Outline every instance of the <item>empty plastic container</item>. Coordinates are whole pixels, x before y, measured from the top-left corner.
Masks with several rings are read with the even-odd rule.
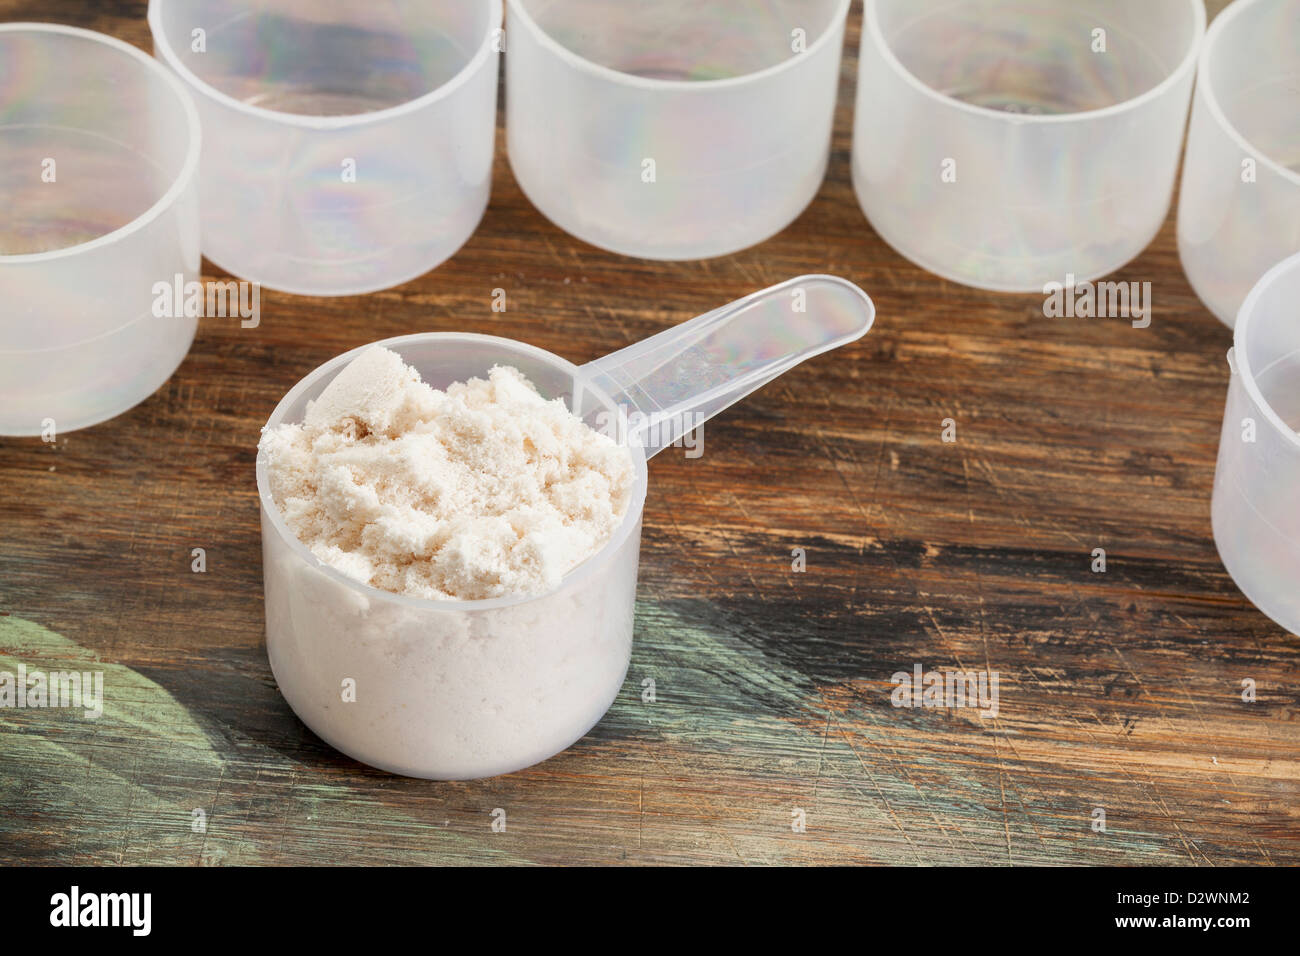
[[[1201,55],[1181,189],[1177,232],[1181,261],[1193,287],[1212,313],[1232,327],[1244,298],[1265,271],[1291,253],[1300,252],[1300,0],[1238,0],[1226,8],[1210,27]]]
[[[898,252],[930,272],[966,285],[1008,292],[1042,291],[1048,283],[1093,279],[1117,269],[1138,254],[1156,234],[1168,212],[1206,14],[1200,0],[865,0],[853,145],[853,179],[859,202],[876,232]]]
[[[800,214],[818,190],[826,169],[848,0],[709,0],[667,0],[650,6],[594,0],[508,0],[507,151],[516,179],[533,204],[561,229],[605,250],[643,258],[676,260],[719,256],[753,245],[780,231]]]
[[[1300,635],[1300,276],[1300,255],[1295,255],[1269,271],[1248,295],[1237,318],[1229,361],[1232,370],[1217,463],[1212,506],[1213,534],[1221,559],[1241,591],[1264,613],[1289,631]]]
[[[376,4],[280,0],[151,0],[148,13],[157,56],[176,71],[193,93],[203,123],[205,145],[201,170],[203,254],[228,272],[275,289],[313,295],[354,294],[393,286],[426,272],[450,257],[473,233],[487,204],[494,144],[500,0],[395,1]]]
[[[192,281],[200,263],[196,176],[200,147],[198,118],[181,85],[152,59],[126,43],[91,31],[46,24],[0,24],[0,435],[53,434],[94,424],[127,410],[154,392],[182,362],[194,336],[197,319],[173,314],[156,297],[155,284]]]
[[[580,368],[549,352],[508,339],[461,333],[412,334],[379,343],[396,352],[436,389],[487,373],[494,364],[514,365],[548,398],[561,398],[591,426],[627,443],[635,471],[635,487],[622,523],[604,547],[566,576],[557,590],[538,596],[461,602],[424,600],[370,588],[319,562],[288,529],[270,495],[266,461],[259,457],[257,472],[261,509],[268,655],[280,690],[299,717],[327,743],[358,760],[395,773],[437,779],[466,779],[510,772],[546,759],[581,738],[605,713],[622,686],[631,653],[635,591],[647,458],[695,426],[803,360],[861,337],[872,325],[875,310],[864,293],[846,280],[806,275],[743,299]],[[275,409],[266,427],[301,421],[309,404],[362,349],[332,359],[298,383]],[[355,701],[343,702],[342,689],[350,678]]]

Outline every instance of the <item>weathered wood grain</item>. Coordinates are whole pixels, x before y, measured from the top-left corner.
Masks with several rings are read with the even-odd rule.
[[[190,356],[158,394],[116,420],[57,441],[0,439],[0,633],[0,666],[94,662],[107,675],[110,710],[97,722],[54,711],[0,711],[0,859],[10,863],[721,862],[1294,864],[1300,861],[1300,643],[1249,606],[1219,564],[1210,532],[1209,506],[1231,335],[1198,302],[1179,269],[1171,219],[1152,246],[1117,277],[1154,283],[1155,323],[1044,319],[1041,297],[982,293],[931,277],[894,254],[869,228],[852,197],[848,163],[859,13],[854,10],[843,70],[831,166],[824,189],[801,219],[767,244],[720,260],[675,264],[624,260],[567,237],[530,207],[509,172],[500,131],[492,202],[476,236],[444,267],[390,292],[327,301],[264,292],[260,328],[204,320]],[[633,664],[623,693],[603,723],[570,751],[518,775],[471,783],[430,783],[387,776],[338,756],[299,724],[277,692],[265,657],[254,455],[259,426],[296,379],[340,351],[397,333],[451,328],[509,335],[584,362],[757,288],[806,271],[845,274],[874,295],[880,320],[865,341],[802,366],[707,426],[703,458],[665,452],[651,466]],[[999,671],[999,715],[891,707],[891,674],[917,664]],[[50,19],[104,30],[149,49],[143,3],[0,0],[0,19]],[[192,547],[207,549],[208,573],[190,572]],[[1108,551],[1106,574],[1089,570],[1094,547]],[[509,312],[489,310],[496,287],[508,290]],[[507,810],[507,832],[492,833],[490,811]],[[791,572],[794,547],[807,549],[807,572]],[[956,420],[958,442],[941,442],[941,421]],[[1089,827],[1095,807],[1106,809],[1107,833]],[[1241,701],[1242,679],[1256,681],[1258,701]],[[791,832],[793,809],[807,812],[807,832]],[[640,700],[645,677],[655,679],[656,703]],[[206,812],[206,833],[191,829],[194,808]]]

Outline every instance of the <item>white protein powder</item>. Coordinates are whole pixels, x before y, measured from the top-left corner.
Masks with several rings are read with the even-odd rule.
[[[545,593],[556,588],[565,574],[600,549],[620,525],[634,485],[629,451],[572,415],[562,400],[546,401],[516,368],[497,366],[485,380],[475,378],[440,391],[428,386],[395,352],[373,345],[346,366],[306,411],[303,422],[264,429],[259,447],[267,463],[270,494],[291,531],[322,561],[350,578],[383,590],[429,599],[470,600]]]

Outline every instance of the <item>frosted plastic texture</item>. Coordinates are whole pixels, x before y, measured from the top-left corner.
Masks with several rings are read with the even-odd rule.
[[[1228,7],[1211,25],[1200,59],[1198,81],[1184,165],[1177,230],[1181,261],[1194,289],[1213,313],[1231,327],[1245,296],[1267,270],[1287,256],[1300,251],[1300,0],[1239,0]]]
[[[567,576],[559,589],[539,597],[469,602],[428,602],[371,589],[322,566],[284,526],[266,488],[265,462],[259,460],[268,655],[280,690],[303,722],[334,748],[375,767],[411,776],[440,779],[467,779],[511,772],[552,756],[582,737],[605,713],[620,689],[630,656],[641,516],[645,492],[645,455],[633,450],[637,477],[628,515],[608,546]],[[572,409],[578,368],[539,349],[493,337],[445,333],[401,337],[384,341],[436,389],[486,373],[497,363],[518,367],[547,398],[564,397]],[[300,421],[308,405],[357,351],[333,359],[302,381],[277,408],[267,425]],[[596,428],[615,407],[588,386],[581,389],[575,412]],[[343,681],[355,680],[356,702],[342,702]]]
[[[866,334],[875,320],[874,304],[859,287],[839,277],[808,274],[765,289],[583,366],[587,379],[640,414],[643,426],[635,436],[649,457],[685,434],[694,420],[707,420],[806,359],[852,342]]]
[[[1236,324],[1230,361],[1233,367],[1222,430],[1212,503],[1213,534],[1223,563],[1243,593],[1263,612],[1292,633],[1300,634],[1300,433],[1300,312],[1300,255],[1293,256],[1270,271],[1246,298]]]
[[[174,69],[193,92],[205,133],[201,180],[203,254],[231,273],[275,289],[311,295],[355,294],[390,287],[426,272],[449,258],[474,232],[488,201],[494,142],[498,56],[492,45],[501,20],[500,0],[454,0],[433,4],[410,0],[372,4],[291,0],[151,0],[148,13],[157,57]]]
[[[653,259],[690,259],[723,255],[760,242],[781,230],[802,212],[818,190],[826,169],[848,0],[668,0],[652,5],[589,0],[508,0],[507,149],[515,177],[534,205],[560,228],[596,246],[622,254]]]
[[[1092,279],[1115,270],[1137,255],[1157,233],[1169,208],[1205,17],[1202,0],[866,0],[859,66],[852,166],[858,200],[876,232],[901,254],[931,272],[966,285],[1011,292],[1042,291],[1046,283]]]
[[[0,435],[37,435],[49,419],[56,434],[95,424],[127,410],[153,393],[181,363],[194,337],[196,318],[154,316],[155,283],[195,280],[199,267],[198,187],[199,124],[193,107],[175,78],[133,47],[95,32],[43,24],[0,24]]]

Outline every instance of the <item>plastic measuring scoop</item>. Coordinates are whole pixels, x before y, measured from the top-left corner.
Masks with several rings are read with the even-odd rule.
[[[827,167],[849,0],[658,0],[648,14],[644,4],[603,0],[507,0],[506,149],[516,181],[537,209],[560,228],[591,244],[626,256],[685,261],[733,253],[778,233],[799,216],[818,192]]]
[[[1234,329],[1234,344],[1229,353],[1231,375],[1222,427],[1211,510],[1215,542],[1223,564],[1245,596],[1276,623],[1300,635],[1300,509],[1297,505],[1297,490],[1300,486],[1300,308],[1300,253],[1281,262],[1261,278],[1242,305]]]
[[[190,92],[204,131],[199,175],[203,255],[235,276],[290,293],[325,296],[358,294],[399,285],[440,265],[471,237],[488,203],[495,136],[502,0],[442,0],[438,2],[306,2],[302,0],[149,0],[148,19],[156,55]]]
[[[152,394],[184,360],[199,321],[170,296],[158,294],[197,279],[200,268],[199,189],[200,117],[178,80],[133,45],[99,33],[55,24],[0,23],[0,435],[46,435],[91,426],[126,411]]]
[[[1180,260],[1195,292],[1220,320],[1231,328],[1248,293],[1268,269],[1300,248],[1300,3],[1295,0],[1237,0],[1215,17],[1201,50],[1195,98],[1185,154],[1177,227]]]
[[[630,658],[641,521],[647,482],[646,460],[684,433],[807,358],[854,341],[871,329],[875,309],[863,290],[840,277],[803,276],[758,292],[582,367],[544,350],[505,338],[461,333],[407,335],[377,343],[397,353],[436,389],[487,373],[493,365],[514,365],[547,399],[563,398],[576,415],[600,431],[625,422],[635,481],[622,522],[602,549],[566,575],[557,589],[540,595],[473,601],[434,601],[378,590],[349,578],[318,560],[287,528],[269,492],[267,464],[259,455],[257,477],[261,506],[268,655],[280,690],[299,717],[325,741],[351,757],[388,771],[431,779],[467,779],[511,772],[544,760],[570,746],[598,722],[620,691]],[[270,417],[267,428],[303,421],[307,406],[367,346],[341,355],[312,372],[288,393]]]
[[[878,235],[913,263],[950,280],[995,291],[1041,293],[1047,283],[1093,280],[1117,269],[1141,253],[1163,224],[1171,201],[1206,15],[1203,0],[965,0],[864,0],[852,160],[853,181],[860,206]]]

